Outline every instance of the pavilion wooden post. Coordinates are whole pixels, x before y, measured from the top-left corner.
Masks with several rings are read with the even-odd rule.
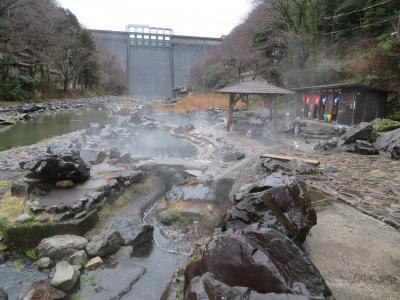
[[[272,110],[273,124],[274,132],[276,135],[277,129],[277,109],[276,100],[276,96],[274,96],[272,100]]]
[[[227,123],[226,130],[229,131],[231,130],[231,128],[233,120],[233,114],[234,102],[235,95],[230,93],[229,102],[227,113]]]

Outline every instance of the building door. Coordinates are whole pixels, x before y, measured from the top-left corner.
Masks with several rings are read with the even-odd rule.
[[[321,120],[325,120],[325,115],[327,104],[327,97],[328,99],[327,95],[321,95],[320,102],[320,106],[319,119]]]

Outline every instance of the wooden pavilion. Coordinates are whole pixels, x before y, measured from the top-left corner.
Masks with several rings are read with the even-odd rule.
[[[249,95],[258,95],[262,97],[266,100],[271,101],[273,121],[274,123],[274,129],[276,132],[276,100],[277,96],[283,96],[291,94],[295,94],[293,92],[280,88],[269,83],[263,78],[247,77],[249,78],[244,78],[237,83],[223,88],[218,90],[217,92],[223,94],[230,94],[229,103],[227,114],[227,131],[230,131],[233,119],[233,109],[238,100],[247,100]]]

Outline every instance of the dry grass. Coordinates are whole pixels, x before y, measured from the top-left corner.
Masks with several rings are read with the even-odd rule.
[[[200,112],[205,111],[210,108],[218,108],[227,109],[229,100],[229,96],[215,93],[200,93],[187,96],[183,98],[177,103],[173,105],[166,104],[161,102],[155,102],[153,106],[156,112],[167,112],[182,113],[193,110]],[[235,105],[236,108],[242,108],[246,106],[241,102],[240,102]]]
[[[11,223],[14,222],[17,217],[23,213],[24,213],[25,207],[24,198],[22,197],[17,197],[13,196],[9,193],[5,195],[4,195],[0,201],[0,218],[2,218],[6,220]]]

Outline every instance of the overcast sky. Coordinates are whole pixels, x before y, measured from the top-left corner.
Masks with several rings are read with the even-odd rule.
[[[219,37],[222,35],[227,34],[246,17],[251,8],[251,0],[58,0],[61,6],[67,8],[73,12],[84,26],[90,29],[99,29],[124,31],[127,24],[138,24],[169,28],[173,29],[175,34],[184,35]]]

